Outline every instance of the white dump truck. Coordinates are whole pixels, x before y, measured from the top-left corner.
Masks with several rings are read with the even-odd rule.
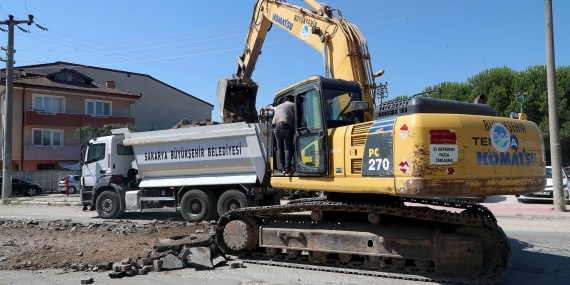
[[[228,124],[144,132],[131,132],[126,128],[113,130],[112,135],[93,139],[88,142],[82,164],[82,178],[81,201],[85,208],[89,206],[103,218],[117,218],[125,211],[180,211],[186,221],[195,222],[217,218],[232,209],[250,206],[275,205],[279,203],[279,195],[269,184],[270,174],[268,165],[267,152],[272,142],[265,124],[232,123]]]

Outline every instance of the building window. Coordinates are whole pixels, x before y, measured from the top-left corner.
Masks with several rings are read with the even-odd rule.
[[[86,114],[92,115],[95,116],[111,116],[112,112],[112,103],[108,101],[107,101],[86,100]]]
[[[32,141],[34,146],[63,146],[63,130],[41,129],[33,129],[32,137]]]
[[[63,74],[58,75],[53,79],[60,81],[65,81],[82,83],[86,82],[84,80],[84,79],[76,75],[69,73],[65,73]]]
[[[34,111],[40,112],[51,113],[65,113],[65,98],[61,97],[42,95],[33,95],[33,107]]]
[[[55,164],[37,164],[37,170],[55,170]]]

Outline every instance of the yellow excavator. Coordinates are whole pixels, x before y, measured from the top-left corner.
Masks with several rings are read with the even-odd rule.
[[[218,99],[224,123],[239,122],[256,123],[258,119],[255,102],[258,85],[251,78],[266,35],[272,25],[278,26],[322,53],[325,60],[325,76],[312,77],[281,90],[276,94],[273,104],[278,105],[288,96],[294,97],[296,119],[294,129],[294,173],[290,175],[272,174],[269,184],[276,189],[323,191],[325,196],[294,200],[285,205],[243,208],[232,211],[221,217],[216,227],[216,242],[223,252],[238,256],[246,262],[378,276],[476,284],[489,284],[497,281],[508,269],[511,259],[511,245],[491,212],[483,206],[460,198],[499,195],[515,195],[543,190],[546,182],[543,138],[536,124],[526,120],[525,114],[518,114],[517,119],[497,117],[495,111],[487,104],[461,102],[418,96],[376,105],[377,85],[373,82],[383,71],[373,74],[366,41],[356,26],[345,20],[339,10],[312,0],[305,0],[311,9],[276,0],[259,0],[255,5],[243,55],[239,56],[237,71],[231,79],[222,79],[218,85]],[[271,170],[279,170],[274,149],[269,149]],[[440,206],[458,209],[454,211],[426,206]]]

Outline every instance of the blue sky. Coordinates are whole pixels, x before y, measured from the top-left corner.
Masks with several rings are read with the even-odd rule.
[[[26,19],[26,14],[34,14],[37,22],[50,30],[43,31],[34,26],[29,27],[31,34],[15,29],[16,66],[63,61],[147,74],[215,105],[212,120],[219,120],[216,93],[217,82],[220,78],[229,77],[237,70],[236,56],[241,55],[255,0],[190,1],[108,0],[0,0],[0,9],[4,20],[10,13],[18,19]],[[323,2],[334,8],[340,9],[347,20],[357,25],[367,40],[374,70],[384,69],[386,73],[377,82],[388,82],[389,98],[421,92],[425,88],[445,81],[460,82],[486,69],[506,66],[516,70],[523,70],[529,66],[544,65],[546,61],[545,44],[544,0],[328,0]],[[323,59],[318,52],[274,25],[267,38],[253,76],[260,84],[257,103],[258,108],[271,102],[275,93],[282,88],[313,75],[323,75]],[[570,65],[570,0],[553,0],[556,66]],[[0,45],[7,45],[7,33],[0,33]],[[289,0],[294,4],[307,7],[301,0]]]

